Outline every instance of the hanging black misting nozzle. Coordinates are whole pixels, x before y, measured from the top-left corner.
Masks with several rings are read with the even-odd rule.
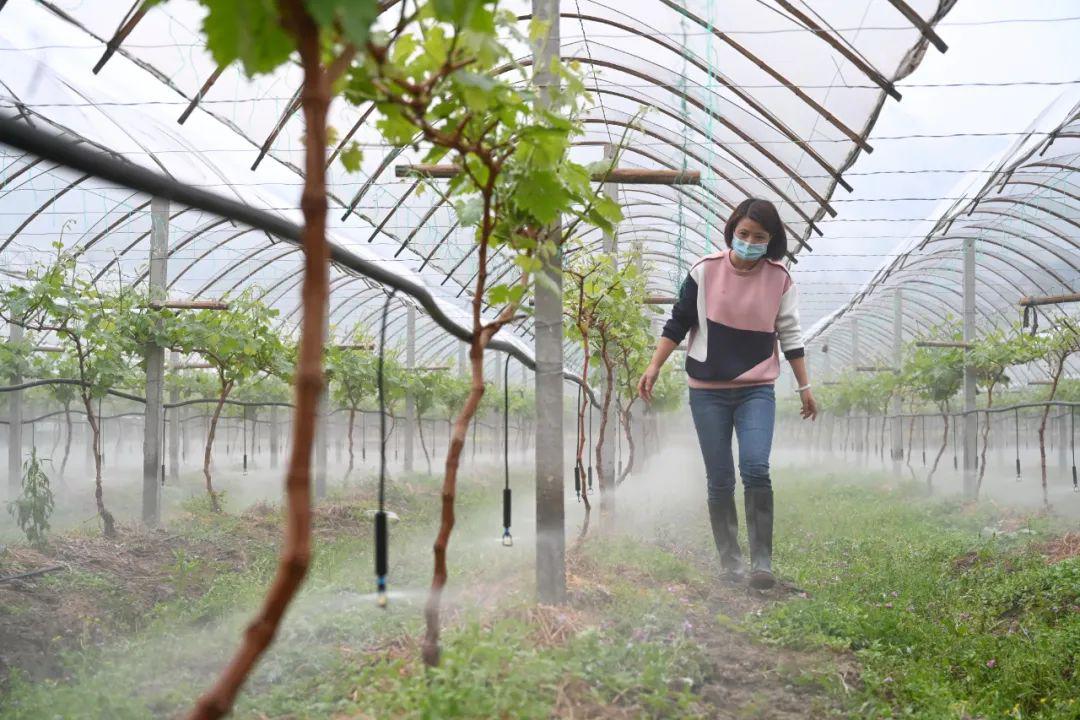
[[[378,606],[385,608],[387,604],[388,545],[388,539],[387,516],[384,510],[380,510],[375,515],[375,566],[377,586],[377,596],[376,601]]]
[[[503,521],[503,527],[502,544],[505,548],[513,546],[513,539],[510,531],[511,523],[511,489],[509,485],[509,386],[508,377],[510,357],[508,353],[504,365],[504,379],[503,383],[504,393],[504,411],[503,415],[504,425],[504,441],[503,445],[504,459]]]
[[[388,540],[387,516],[385,510],[386,450],[386,413],[384,379],[384,363],[387,317],[391,303],[397,291],[393,289],[388,295],[383,308],[377,370],[377,387],[380,415],[380,467],[378,497],[378,510],[375,515],[375,553],[376,599],[377,605],[382,608],[387,607]]]
[[[505,487],[503,491],[503,519],[504,531],[502,537],[502,545],[510,548],[513,544],[513,539],[510,531],[511,523],[511,496],[512,492],[509,487]]]

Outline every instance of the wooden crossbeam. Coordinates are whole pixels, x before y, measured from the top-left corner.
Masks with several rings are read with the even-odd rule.
[[[150,308],[155,309],[183,309],[206,310],[228,310],[229,303],[219,300],[183,300],[175,299],[162,302],[150,302]]]
[[[879,372],[891,372],[895,373],[899,371],[896,368],[872,366],[856,366],[855,369],[858,372],[870,372],[874,373]]]
[[[372,343],[367,344],[340,344],[334,345],[335,348],[343,350],[358,350],[373,351],[376,346]]]
[[[671,305],[675,303],[677,298],[673,296],[649,296],[645,298],[644,303],[648,305]]]
[[[594,173],[592,177],[594,181],[632,185],[700,185],[700,171],[692,170],[685,171],[661,169],[625,168],[613,168],[607,172]],[[433,179],[451,179],[461,171],[458,166],[450,164],[405,164],[395,166],[395,174],[397,178],[422,177]]]
[[[926,348],[954,348],[969,349],[971,344],[958,341],[920,341],[915,343],[915,347]]]
[[[105,52],[92,69],[93,74],[98,74],[104,66],[118,49],[123,42],[130,34],[145,15],[151,6],[146,3],[142,3],[138,8],[116,31],[112,38],[107,42]]]
[[[168,366],[168,369],[173,370],[205,369],[213,369],[216,367],[210,363],[202,362],[193,362],[189,363],[184,363],[176,365],[172,365]]]
[[[1022,297],[1019,303],[1021,307],[1062,304],[1080,301],[1080,293],[1070,293],[1066,294],[1045,296],[1028,296]]]

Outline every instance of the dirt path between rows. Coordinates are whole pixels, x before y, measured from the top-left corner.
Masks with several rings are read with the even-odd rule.
[[[716,718],[736,720],[759,718],[786,720],[846,717],[844,704],[837,691],[852,692],[860,684],[858,664],[851,657],[839,653],[800,651],[763,643],[730,621],[762,611],[770,604],[781,601],[793,601],[793,589],[779,587],[766,593],[739,587],[726,587],[719,585],[705,600],[714,617],[703,619],[702,645],[713,663],[715,672],[702,694],[717,710]]]
[[[787,582],[781,581],[770,591],[756,591],[745,585],[733,585],[718,579],[719,569],[713,565],[712,556],[680,547],[666,546],[665,550],[693,564],[707,580],[697,588],[680,584],[670,585],[668,590],[678,595],[687,607],[690,625],[686,631],[704,651],[713,669],[699,693],[715,710],[713,717],[719,720],[815,720],[848,716],[849,705],[843,697],[861,687],[859,665],[849,653],[795,650],[764,642],[747,630],[743,622],[748,616],[760,614],[773,604],[799,601],[806,593]]]

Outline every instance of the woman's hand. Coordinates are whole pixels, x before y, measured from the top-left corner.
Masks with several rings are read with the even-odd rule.
[[[660,368],[650,364],[639,380],[638,387],[638,392],[640,397],[647,402],[652,402],[653,389],[659,375]]]
[[[800,392],[800,396],[802,405],[801,412],[801,417],[804,419],[816,420],[818,410],[814,396],[809,388]]]

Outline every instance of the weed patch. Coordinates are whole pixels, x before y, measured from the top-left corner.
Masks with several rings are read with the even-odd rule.
[[[1022,524],[1008,517],[1009,531],[1003,534],[981,532],[995,521],[992,508],[961,511],[955,504],[927,500],[914,488],[877,489],[860,486],[832,487],[800,485],[788,488],[776,506],[781,510],[778,550],[781,567],[810,592],[806,600],[775,605],[753,621],[754,629],[767,639],[802,648],[816,644],[854,651],[863,668],[863,709],[866,717],[962,718],[969,717],[1077,718],[1080,712],[1075,696],[1080,648],[1080,558],[1058,549],[1071,547],[1071,541],[1030,542],[1047,529],[1046,521],[1027,523],[1031,536],[1015,533]]]

